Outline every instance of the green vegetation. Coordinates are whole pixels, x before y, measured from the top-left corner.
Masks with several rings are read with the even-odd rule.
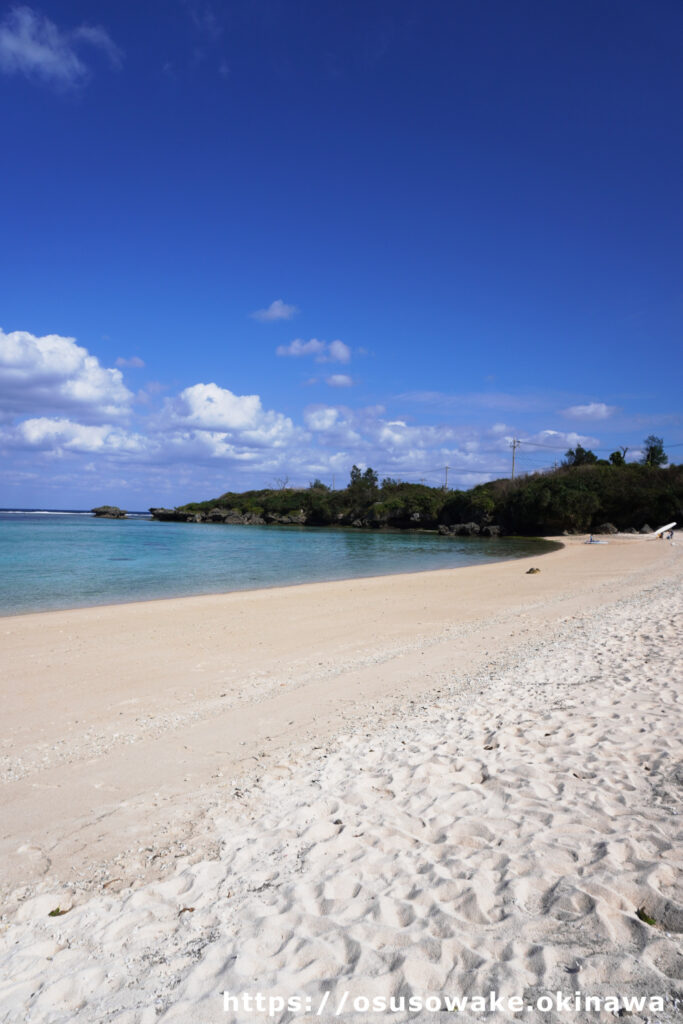
[[[469,533],[488,532],[535,536],[595,531],[608,522],[620,530],[656,526],[683,518],[683,466],[665,466],[666,458],[660,438],[650,437],[645,442],[645,455],[640,463],[626,463],[622,451],[613,452],[609,460],[597,459],[594,453],[579,447],[569,450],[561,467],[512,480],[498,479],[461,492],[384,478],[380,485],[376,472],[369,468],[363,471],[354,465],[348,486],[334,491],[317,479],[306,488],[286,488],[228,492],[213,500],[187,504],[158,518],[287,523],[316,526],[339,525],[374,528],[423,529]]]
[[[654,435],[649,435],[644,442],[645,449],[641,460],[642,464],[652,467],[660,467],[666,465],[668,458],[665,453],[662,439]]]
[[[569,449],[566,454],[565,460],[563,464],[566,466],[572,466],[576,467],[586,465],[596,464],[598,460],[597,456],[590,450],[585,450],[582,446],[578,445],[576,449]]]

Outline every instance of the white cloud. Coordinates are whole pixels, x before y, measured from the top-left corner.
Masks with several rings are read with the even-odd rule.
[[[572,406],[562,410],[562,414],[567,417],[579,419],[594,420],[603,420],[608,418],[616,411],[616,407],[607,405],[604,403],[595,402],[584,405],[580,405]]]
[[[340,413],[338,409],[331,407],[320,407],[307,410],[304,415],[304,419],[306,424],[310,430],[323,432],[328,431],[334,427],[339,421],[340,417]]]
[[[351,358],[351,348],[339,339],[329,342],[313,338],[308,341],[298,338],[287,345],[279,345],[275,351],[278,356],[290,357],[315,356],[316,362],[323,363],[331,362],[348,363]]]
[[[16,443],[45,450],[58,454],[68,451],[82,453],[142,453],[148,446],[148,442],[141,435],[128,433],[110,425],[97,426],[77,423],[65,418],[54,418],[40,417],[23,421],[14,430],[14,439]]]
[[[295,339],[288,345],[281,345],[277,347],[276,352],[277,356],[284,356],[299,357],[309,355],[319,356],[325,353],[326,343],[314,338],[306,342],[301,339]]]
[[[262,411],[259,395],[237,396],[228,389],[221,388],[214,383],[205,384],[201,383],[183,390],[175,401],[175,410],[179,419],[190,425],[209,430],[228,430],[243,429],[254,425]]]
[[[473,475],[476,481],[506,473],[502,464],[499,472],[494,466],[502,460],[480,450],[483,436],[468,429],[458,429],[448,426],[411,425],[401,419],[386,419],[382,406],[355,410],[342,406],[314,406],[307,409],[304,418],[306,425],[315,435],[313,445],[308,445],[308,457],[311,462],[316,455],[318,470],[322,461],[331,469],[341,470],[353,463],[373,466],[383,475],[419,478],[423,476],[430,482],[442,483],[443,470],[435,468],[448,464],[454,469],[449,479],[462,480],[463,471]]]
[[[330,342],[328,348],[328,360],[343,363],[345,364],[349,362],[351,357],[351,348],[339,340],[335,340]]]
[[[133,397],[131,392],[124,386],[121,370],[102,367],[96,357],[91,355],[72,338],[53,335],[38,337],[24,331],[5,333],[0,328],[0,407],[5,415],[43,415],[49,412],[74,412],[100,422],[126,415]]]
[[[20,74],[67,86],[79,85],[88,77],[88,69],[78,51],[80,45],[84,44],[100,50],[107,56],[113,67],[120,67],[122,58],[121,52],[105,30],[98,26],[83,25],[73,30],[61,30],[48,18],[39,14],[27,5],[12,7],[0,26],[0,70],[8,74]]]
[[[362,423],[365,417],[362,411],[354,413],[351,409],[342,406],[338,407],[330,406],[314,406],[308,408],[304,414],[304,421],[309,430],[317,434],[320,441],[326,446],[333,445],[338,448],[347,446],[364,445],[365,441]]]
[[[136,368],[144,368],[146,364],[139,356],[133,356],[129,358],[121,357],[116,358],[116,365],[123,368],[127,367]]]
[[[397,451],[407,448],[423,450],[433,449],[443,446],[452,446],[458,444],[459,439],[453,428],[445,426],[429,426],[425,425],[411,426],[400,420],[394,420],[390,421],[378,420],[375,429],[376,440],[390,451]],[[466,445],[462,444],[460,449],[461,453],[466,450]]]
[[[341,403],[352,392],[327,392],[330,404],[310,405],[297,423],[284,413],[265,407],[259,394],[238,394],[213,382],[199,382],[144,406],[144,399],[162,388],[150,382],[136,401],[125,386],[120,369],[104,367],[72,338],[0,332],[0,405],[6,418],[0,436],[5,463],[1,472],[19,482],[21,473],[38,468],[46,487],[74,488],[74,482],[85,476],[111,493],[111,481],[135,481],[141,508],[162,497],[178,502],[251,486],[272,486],[276,476],[288,476],[294,485],[335,473],[338,484],[346,481],[351,464],[372,466],[382,475],[441,483],[448,464],[451,487],[509,474],[512,429],[492,414],[486,426],[461,425],[418,423],[408,408],[389,411],[380,406],[353,408]],[[571,446],[596,447],[598,440],[573,431],[543,430],[531,436],[521,434],[520,472],[551,465]],[[297,340],[307,356],[329,361],[331,342]],[[329,385],[348,388],[353,379],[341,372],[327,378]],[[139,357],[121,357],[120,362],[131,366]],[[66,474],[55,473],[57,463]],[[131,421],[120,424],[124,413]]]
[[[272,302],[267,308],[258,310],[251,314],[251,317],[262,322],[269,322],[281,320],[289,320],[298,312],[298,308],[293,305],[289,305],[285,303],[280,298]]]
[[[325,382],[332,387],[350,387],[353,383],[351,376],[344,374],[334,374],[327,377]]]
[[[163,416],[176,426],[223,434],[245,446],[263,446],[282,445],[295,434],[295,426],[289,418],[280,413],[264,410],[259,395],[238,396],[214,383],[201,383],[185,389],[174,399],[167,400]]]
[[[523,446],[525,442],[533,442],[542,447],[553,448],[559,451],[570,448],[574,448],[578,445],[588,448],[599,444],[599,439],[588,435],[583,435],[573,431],[563,432],[550,429],[546,429],[529,436],[521,438]]]

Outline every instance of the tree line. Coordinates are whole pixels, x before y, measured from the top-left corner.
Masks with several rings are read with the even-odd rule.
[[[317,478],[306,488],[279,488],[226,493],[213,500],[182,505],[177,512],[208,512],[215,509],[230,509],[274,523],[289,518],[310,526],[346,525],[371,528],[425,529],[452,528],[460,524],[473,524],[480,529],[496,525],[502,533],[532,536],[591,531],[608,522],[620,529],[640,529],[647,524],[654,527],[683,518],[683,466],[668,466],[661,438],[647,437],[640,462],[626,462],[623,451],[614,451],[609,459],[600,459],[593,452],[580,446],[567,451],[561,467],[513,479],[501,478],[464,490],[450,490],[386,478],[380,482],[375,470],[353,466],[347,487],[334,490]]]

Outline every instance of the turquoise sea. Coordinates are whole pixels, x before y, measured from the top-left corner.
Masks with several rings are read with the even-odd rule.
[[[0,616],[35,611],[278,586],[308,582],[448,568],[542,553],[554,547],[550,542],[516,538],[486,539],[446,538],[426,533],[374,532],[326,528],[165,523],[142,517],[123,520],[96,519],[88,513],[0,511]]]

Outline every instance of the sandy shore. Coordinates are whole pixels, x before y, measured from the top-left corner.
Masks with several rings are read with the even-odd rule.
[[[573,538],[562,550],[533,559],[446,571],[0,619],[3,680],[0,986],[0,1021],[257,1021],[259,1013],[223,1011],[221,992],[255,993],[331,1000],[433,994],[490,993],[532,998],[544,992],[640,993],[665,999],[664,1010],[630,1019],[675,1020],[674,997],[683,990],[680,717],[681,546],[637,538],[588,547]],[[351,1014],[344,1019],[406,1019],[406,1014]],[[327,1019],[286,1012],[270,1019]],[[615,1019],[607,1010],[571,1019]],[[553,1014],[523,1013],[525,1020],[554,1020]],[[68,914],[47,917],[57,905]]]

